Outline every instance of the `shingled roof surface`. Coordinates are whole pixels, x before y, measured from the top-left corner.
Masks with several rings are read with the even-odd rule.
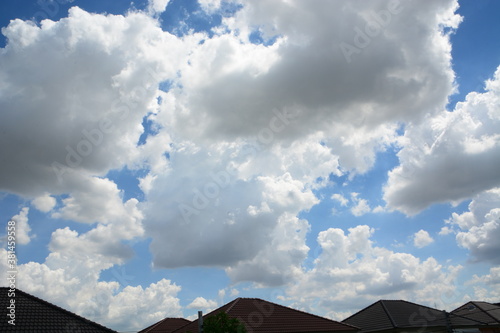
[[[487,323],[489,325],[500,325],[500,305],[485,302],[475,301],[471,301],[452,311],[452,313],[458,315],[471,319],[476,320]]]
[[[238,298],[205,315],[204,318],[224,312],[231,318],[235,318],[244,324],[248,332],[252,332],[256,333],[261,332],[273,333],[284,332],[296,333],[315,332],[357,332],[358,328],[349,325],[304,312],[270,302],[256,298]],[[177,330],[175,333],[194,332],[198,332],[198,323],[196,319],[192,323]]]
[[[462,327],[483,325],[483,323],[454,314],[450,314],[436,309],[413,303],[401,300],[380,300],[342,321],[343,322],[361,328],[361,332],[368,332],[389,330],[403,328],[442,327],[446,328],[448,323],[453,327]]]
[[[17,289],[15,291],[15,297],[9,297],[9,288],[4,287],[0,287],[0,306],[3,314],[0,323],[0,332],[39,332],[66,333],[70,332],[89,333],[116,333],[116,331],[107,328],[73,313],[48,302]],[[11,299],[15,299],[15,326],[8,323],[10,319],[7,315],[9,310],[7,308],[10,304]]]
[[[138,332],[139,333],[170,333],[192,322],[183,318],[166,318]]]

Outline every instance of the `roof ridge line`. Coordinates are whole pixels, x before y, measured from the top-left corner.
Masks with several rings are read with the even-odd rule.
[[[233,301],[233,305],[232,303],[230,307],[228,307],[228,309],[224,312],[228,313],[236,304],[237,303],[241,300],[241,297],[239,297],[234,300]]]
[[[472,303],[477,307],[483,312],[487,314],[490,318],[497,322],[499,322],[499,320],[490,314],[489,311],[497,310],[499,309],[495,309],[487,310],[481,307],[478,303],[478,301],[471,301],[471,303]],[[490,304],[494,305],[494,304],[486,302],[483,303],[487,303]]]
[[[398,327],[395,322],[391,315],[390,314],[384,303],[385,300],[381,300],[379,301],[381,304],[383,309],[390,321],[393,326],[393,327],[397,328]]]
[[[155,328],[169,318],[165,318],[147,327],[140,331],[138,332],[141,332],[146,333],[150,331],[154,328]]]
[[[449,317],[457,317],[459,318],[468,320],[485,325],[488,325],[488,323],[475,319],[466,317],[466,316],[461,315],[451,312],[445,312],[447,313]]]
[[[158,326],[167,320],[171,319],[175,319],[184,320],[188,322],[186,323],[190,323],[192,322],[187,319],[182,317],[165,317],[165,318],[139,331],[140,332],[146,333],[150,331]],[[183,326],[185,326],[184,324]]]
[[[445,310],[442,310],[435,308],[432,307],[427,305],[421,304],[420,304],[413,302],[405,300],[400,300],[400,301],[414,305],[416,305],[420,307],[426,308],[431,310],[441,312],[445,311],[447,313],[451,313]]]

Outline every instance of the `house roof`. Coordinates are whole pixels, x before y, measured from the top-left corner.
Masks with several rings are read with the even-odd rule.
[[[166,318],[138,332],[139,333],[170,333],[192,322],[183,318]]]
[[[117,332],[75,314],[71,312],[18,289],[15,289],[15,296],[10,296],[10,289],[6,287],[0,287],[0,307],[4,314],[0,324],[0,332],[51,332],[56,333],[60,332],[103,333]],[[10,310],[6,309],[11,305],[11,300],[14,300],[15,310],[15,326],[8,323]]]
[[[459,315],[463,317],[487,323],[489,325],[500,325],[500,307],[498,304],[494,304],[480,301],[471,301],[452,311],[453,314]]]
[[[402,300],[380,300],[365,308],[342,321],[345,323],[350,324],[361,328],[361,332],[368,332],[389,330],[401,328],[406,329],[428,327],[447,327],[448,324],[454,327],[462,327],[484,325],[484,323],[474,320],[462,317],[456,314],[452,314],[425,306]]]
[[[357,332],[359,329],[348,324],[342,323],[301,311],[256,298],[238,298],[203,316],[204,318],[224,312],[231,318],[235,318],[244,324],[248,332],[258,333],[263,332],[271,333],[288,332]],[[193,322],[175,331],[175,333],[194,332],[198,332],[198,320],[194,320]]]

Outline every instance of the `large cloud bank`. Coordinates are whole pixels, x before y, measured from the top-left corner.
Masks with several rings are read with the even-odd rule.
[[[32,200],[32,207],[57,219],[68,219],[91,226],[88,232],[79,233],[67,227],[54,230],[45,262],[20,264],[20,286],[106,324],[138,328],[168,315],[180,315],[179,286],[165,279],[144,288],[100,281],[100,273],[124,263],[133,255],[132,241],[150,237],[154,268],[213,266],[223,268],[233,283],[251,281],[260,286],[287,285],[287,297],[302,305],[306,295],[322,297],[328,287],[339,292],[323,300],[325,304],[343,304],[356,293],[367,300],[384,295],[406,295],[419,289],[417,300],[429,300],[437,292],[449,291],[460,267],[440,265],[434,258],[423,259],[375,246],[370,239],[375,231],[366,225],[344,231],[334,228],[320,232],[317,241],[322,251],[310,271],[302,266],[310,250],[305,241],[311,224],[298,216],[321,201],[314,192],[329,184],[331,175],[356,177],[374,166],[377,154],[398,143],[400,165],[391,171],[384,192],[388,207],[412,215],[437,202],[455,202],[477,196],[475,202],[497,194],[499,157],[498,102],[500,71],[487,84],[485,93],[473,93],[452,112],[445,111],[448,97],[454,90],[454,74],[451,68],[451,46],[446,31],[458,27],[457,1],[319,1],[312,5],[299,1],[245,1],[235,15],[224,17],[221,26],[208,33],[187,34],[181,37],[162,31],[158,18],[169,1],[152,1],[147,12],[131,11],[125,15],[92,14],[74,6],[67,17],[55,22],[46,19],[39,25],[16,19],[2,30],[9,42],[0,53],[0,189]],[[498,232],[496,202],[484,217],[453,216],[451,223],[460,227],[456,240],[477,259],[499,263],[490,254],[497,249],[488,235]],[[139,185],[145,197],[125,200],[116,183],[106,177],[111,170],[141,171]],[[209,14],[220,9],[221,1],[202,1],[202,6]],[[24,222],[26,244],[30,239],[27,208],[17,215]],[[368,211],[361,206],[352,212],[361,216]]]

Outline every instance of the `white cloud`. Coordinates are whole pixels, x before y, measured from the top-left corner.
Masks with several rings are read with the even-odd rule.
[[[231,274],[235,280],[248,280],[248,272],[244,273],[244,262],[261,267],[252,273],[260,283],[275,283],[291,273],[287,267],[280,272],[265,257],[265,253],[282,253],[281,261],[297,266],[298,255],[292,251],[281,251],[277,246],[281,243],[273,237],[277,233],[290,233],[290,241],[294,241],[294,228],[308,229],[307,222],[297,222],[294,216],[302,210],[310,209],[318,200],[311,191],[318,176],[327,177],[334,169],[318,167],[316,156],[322,158],[323,150],[311,150],[280,146],[266,149],[243,143],[223,143],[206,146],[198,146],[187,142],[171,149],[168,173],[157,174],[152,180],[143,209],[146,215],[145,226],[148,234],[152,237],[151,250],[154,256],[154,265],[160,267],[203,266],[232,267]],[[283,173],[291,156],[297,161],[291,171]],[[310,147],[314,146],[311,140],[302,144]],[[180,247],[186,248],[181,252],[174,250]],[[317,163],[311,168],[306,167],[311,163]]]
[[[469,211],[459,214],[453,213],[451,218],[447,222],[452,226],[458,227],[456,238],[458,245],[469,250],[474,260],[490,262],[498,265],[500,262],[500,246],[498,240],[500,237],[500,188],[496,188],[477,195],[469,205]]]
[[[331,199],[339,202],[341,206],[347,206],[349,200],[342,195],[337,193],[336,193],[331,196]]]
[[[126,211],[121,198],[121,193],[114,182],[107,179],[92,177],[84,184],[80,188],[74,189],[70,196],[62,200],[63,206],[57,211],[52,214],[52,217],[66,219],[84,223],[92,223],[99,222],[105,224],[122,217],[126,215]]]
[[[15,231],[16,243],[20,245],[25,245],[30,242],[33,235],[30,236],[31,228],[28,222],[28,218],[29,208],[24,206],[19,213],[10,219],[16,222]]]
[[[269,240],[267,244],[262,244],[262,248],[253,258],[251,257],[227,268],[226,271],[233,283],[248,281],[254,282],[260,286],[279,286],[293,280],[302,273],[302,265],[308,254],[309,248],[305,243],[306,235],[309,230],[309,223],[305,220],[301,220],[290,214],[284,214],[278,218],[278,224],[272,232]]]
[[[479,282],[484,283],[490,285],[499,285],[500,288],[500,266],[495,266],[497,267],[491,267],[490,270],[489,274],[484,275],[482,276],[474,275],[474,278],[471,280],[474,282]]]
[[[370,11],[387,10],[385,2],[320,3],[311,7],[300,1],[248,2],[235,18],[223,19],[230,33],[219,33],[210,39],[200,35],[180,39],[161,30],[156,20],[140,12],[130,12],[127,16],[90,14],[76,7],[70,9],[68,17],[56,22],[44,21],[40,28],[20,20],[13,21],[5,30],[9,43],[1,59],[11,71],[0,73],[8,84],[2,86],[1,108],[23,114],[31,121],[11,126],[14,112],[5,112],[5,134],[16,144],[2,147],[2,151],[23,150],[27,152],[2,165],[2,189],[28,196],[68,193],[53,216],[88,223],[98,222],[97,228],[105,234],[117,231],[121,238],[141,235],[139,218],[133,218],[130,236],[113,222],[127,211],[137,209],[135,200],[123,205],[116,185],[103,177],[110,169],[150,167],[150,173],[140,182],[148,200],[139,207],[146,216],[144,223],[148,235],[152,237],[151,250],[157,267],[217,265],[241,272],[238,262],[264,263],[262,253],[271,251],[268,246],[289,246],[273,240],[273,234],[300,225],[306,231],[308,222],[296,219],[297,213],[310,208],[319,201],[311,191],[327,184],[331,173],[341,175],[346,171],[365,172],[374,164],[376,153],[394,142],[399,122],[420,118],[423,110],[441,109],[452,86],[453,77],[449,61],[449,42],[440,29],[453,17],[454,0],[429,3],[409,2],[357,58],[355,66],[349,66],[339,47],[340,42],[353,40],[356,27],[366,25]],[[100,236],[92,233],[81,235],[69,229],[62,229],[54,233],[52,247],[80,248],[92,243],[113,258],[108,266],[127,258],[127,251],[117,243],[101,249]],[[280,36],[273,45],[256,45],[248,41],[247,26],[260,26],[264,37]],[[148,114],[158,127],[158,135],[147,137],[146,144],[137,147],[143,117]],[[300,251],[282,252],[293,269],[306,250],[301,235],[296,242]],[[169,93],[157,92],[158,83],[169,78],[177,80]],[[358,215],[367,213],[368,203],[361,198],[353,212]],[[158,12],[165,8],[167,1],[149,1],[150,8]],[[54,169],[52,163],[71,164],[70,168]],[[202,7],[218,7],[218,3],[204,1]],[[294,276],[294,270],[284,268],[285,276]],[[424,47],[429,50],[423,57],[419,51]],[[177,248],[191,245],[179,254]],[[262,275],[262,284],[272,281]]]
[[[439,235],[443,236],[445,235],[449,235],[447,234],[453,233],[453,229],[449,227],[445,226],[443,227],[442,227],[439,233]]]
[[[178,66],[186,49],[178,38],[162,31],[155,20],[140,12],[130,12],[127,16],[90,14],[76,7],[69,9],[69,16],[56,22],[43,20],[40,27],[28,21],[14,20],[2,30],[9,41],[0,56],[2,84],[0,91],[0,107],[2,111],[0,150],[9,158],[2,160],[0,176],[1,190],[33,198],[49,194],[65,193],[85,183],[90,175],[104,176],[111,168],[120,168],[128,164],[134,165],[134,160],[140,153],[137,143],[142,131],[142,118],[154,107],[158,82],[175,77]]]
[[[46,263],[41,264],[33,262],[18,265],[17,285],[20,289],[109,327],[113,327],[119,330],[141,329],[168,316],[177,317],[182,317],[182,309],[177,295],[181,288],[169,280],[163,279],[144,288],[140,286],[134,287],[130,285],[135,276],[124,274],[121,283],[114,281],[108,282],[99,280],[101,268],[88,263],[94,259],[89,258],[85,259],[81,258],[65,258],[66,262],[60,261],[60,266],[54,265],[52,258],[48,258]],[[0,257],[6,261],[6,251],[1,248]],[[120,270],[113,266],[112,270],[117,272],[116,276],[120,277]],[[76,268],[80,265],[84,265],[85,269]]]
[[[60,260],[65,261],[71,257],[85,259],[89,256],[93,256],[92,260],[88,260],[89,264],[105,269],[110,267],[114,264],[121,264],[126,259],[131,257],[133,253],[129,246],[124,244],[122,240],[132,240],[143,235],[142,218],[142,214],[137,207],[138,203],[137,199],[129,199],[123,206],[123,215],[117,216],[107,225],[99,223],[97,226],[86,233],[80,235],[67,227],[63,229],[57,229],[52,235],[52,239],[49,247],[52,252],[49,256],[47,260],[55,259],[56,264]]]
[[[42,195],[37,197],[33,200],[32,199],[32,203],[35,207],[37,209],[42,212],[46,212],[45,213],[49,212],[54,208],[57,203],[56,199],[46,192]]]
[[[377,151],[394,141],[399,122],[419,119],[429,110],[440,110],[445,107],[448,95],[453,89],[453,74],[450,64],[450,46],[447,36],[442,34],[442,27],[448,25],[456,27],[458,18],[452,13],[458,4],[452,0],[427,3],[406,1],[399,13],[392,16],[390,22],[356,58],[352,64],[348,64],[339,46],[342,42],[353,42],[356,27],[364,27],[371,19],[370,12],[388,10],[386,1],[353,1],[338,3],[321,2],[313,6],[297,1],[246,2],[235,18],[228,18],[223,21],[232,33],[215,36],[194,49],[189,59],[189,64],[182,68],[182,93],[171,92],[176,95],[174,106],[168,113],[170,126],[177,129],[179,134],[197,142],[203,142],[221,139],[233,141],[239,138],[257,138],[262,131],[270,126],[276,112],[290,112],[297,116],[288,120],[285,129],[273,132],[274,140],[291,140],[323,131],[325,138],[322,142],[337,155],[344,169],[365,172],[373,165]],[[264,39],[280,35],[275,43],[267,46],[248,43],[248,34],[252,31],[247,27],[259,27]],[[420,50],[424,48],[430,51],[422,55]]]
[[[354,216],[358,217],[368,213],[372,211],[369,205],[367,200],[365,199],[358,198],[359,193],[357,193],[353,192],[352,194],[351,192],[351,199],[354,204],[355,205],[351,208],[351,212]]]
[[[358,217],[370,212],[371,210],[368,204],[368,202],[364,199],[360,199],[359,201],[358,199],[356,206],[352,207],[351,210],[352,214],[357,217]]]
[[[221,6],[221,0],[198,0],[198,2],[203,10],[206,12],[211,14],[212,13],[216,12]]]
[[[177,294],[181,288],[167,280],[161,280],[144,288],[128,286],[134,275],[121,274],[117,267],[134,254],[130,243],[143,235],[142,214],[134,197],[124,202],[115,183],[102,177],[111,169],[142,167],[142,158],[159,169],[163,163],[162,159],[152,155],[156,142],[149,138],[144,146],[136,146],[143,131],[142,120],[149,112],[156,112],[157,87],[160,81],[175,77],[190,39],[181,40],[161,30],[157,21],[140,12],[131,12],[125,16],[90,14],[74,6],[69,11],[69,16],[56,22],[45,20],[40,27],[15,19],[3,31],[9,42],[0,56],[2,84],[0,88],[0,106],[2,110],[1,135],[9,138],[0,140],[0,148],[9,158],[2,161],[0,176],[1,189],[35,199],[31,203],[42,212],[53,211],[51,216],[96,225],[87,232],[80,233],[67,227],[54,231],[49,246],[50,253],[43,263],[30,262],[18,266],[18,284],[20,288],[98,322],[120,329],[140,329],[167,316],[182,316]],[[100,281],[101,274],[105,269],[114,271],[120,283]],[[55,211],[55,195],[64,193],[61,206]],[[168,136],[161,133],[160,137],[168,146]],[[157,11],[166,3],[154,2]]]
[[[196,297],[187,307],[187,308],[192,309],[202,310],[205,312],[209,312],[213,310],[217,307],[217,302],[212,300],[208,300],[202,297]]]
[[[433,306],[435,301],[440,308],[447,303],[447,295],[454,292],[456,287],[454,281],[462,266],[453,266],[443,267],[432,257],[422,260],[410,254],[394,252],[381,247],[376,247],[370,239],[375,231],[367,226],[351,227],[346,235],[341,229],[332,228],[319,233],[318,242],[322,250],[311,270],[304,272],[302,276],[289,286],[287,290],[287,299],[303,309],[313,310],[317,313],[327,313],[331,317],[338,317],[334,309],[342,309],[342,311],[355,311],[364,306],[381,298],[397,298],[411,300]]]
[[[166,317],[182,317],[182,309],[177,295],[182,288],[166,279],[162,279],[144,288],[138,285],[137,287],[127,286],[120,292],[113,296],[110,300],[108,318],[105,319],[109,326],[117,327],[123,330],[137,329],[141,329]]]
[[[349,208],[351,212],[354,216],[359,217],[371,212],[376,213],[380,213],[386,211],[382,206],[378,206],[372,209],[369,204],[368,200],[359,197],[360,193],[352,192],[349,199],[340,194],[336,193],[331,196],[331,199],[339,202],[341,206],[346,207],[351,203],[350,208]],[[337,209],[332,209],[332,214],[336,215]]]
[[[456,26],[458,17],[453,14],[457,4],[452,0],[428,3],[408,2],[375,39],[348,65],[339,47],[340,42],[353,40],[356,27],[366,25],[371,11],[387,10],[387,3],[358,1],[335,4],[323,2],[310,6],[298,1],[253,2],[245,4],[235,17],[223,19],[227,30],[221,29],[213,37],[193,46],[192,51],[180,69],[179,83],[162,96],[163,101],[154,117],[160,128],[160,135],[168,133],[170,147],[152,145],[149,154],[150,161],[168,151],[170,159],[143,178],[141,185],[146,193],[146,201],[141,207],[145,213],[146,234],[152,237],[151,248],[155,267],[208,266],[224,267],[234,281],[253,281],[264,285],[282,283],[300,272],[298,263],[305,253],[304,240],[295,241],[300,251],[279,252],[279,246],[289,246],[273,240],[274,233],[299,223],[292,218],[318,202],[312,191],[328,184],[330,174],[365,173],[375,164],[376,154],[395,142],[402,121],[420,121],[428,111],[436,112],[445,108],[448,94],[454,90],[448,37],[442,31],[443,26]],[[268,45],[248,43],[249,26],[258,26],[264,39],[278,35],[275,43]],[[358,217],[371,211],[367,199],[355,198],[352,212]],[[288,266],[280,272],[273,268],[274,261],[264,256],[274,250]],[[260,270],[244,269],[243,262]],[[308,222],[300,222],[301,230],[307,229]],[[422,47],[429,51],[422,55]],[[174,249],[186,248],[180,253]]]
[[[457,235],[457,241],[459,245],[470,250],[475,259],[481,261],[487,260],[495,264],[500,264],[500,258],[499,254],[500,246],[498,242],[500,235],[500,222],[497,220],[485,222],[482,226],[476,227],[472,227],[468,232],[459,232]]]
[[[500,266],[490,267],[489,273],[481,276],[474,274],[473,278],[465,283],[468,287],[474,290],[468,295],[468,300],[472,300],[479,299],[487,302],[496,303],[500,297]]]
[[[413,235],[413,240],[414,246],[419,247],[417,248],[422,248],[427,246],[434,242],[434,240],[429,234],[427,231],[421,229]]]
[[[397,209],[408,214],[415,214],[433,203],[446,202],[452,203],[471,198],[477,193],[497,187],[500,183],[500,169],[496,167],[500,162],[500,66],[493,79],[486,82],[486,92],[482,93],[473,92],[468,94],[465,101],[457,104],[453,112],[444,111],[434,116],[428,116],[422,124],[408,126],[401,142],[402,148],[398,154],[401,164],[389,173],[389,179],[384,191],[384,197],[391,209]]]
[[[67,17],[57,22],[44,21],[40,27],[16,19],[4,30],[9,42],[1,56],[0,107],[3,111],[0,129],[0,150],[13,158],[0,165],[0,189],[34,198],[33,205],[45,213],[55,208],[52,195],[67,194],[52,216],[97,225],[85,234],[66,227],[53,233],[46,262],[21,264],[19,285],[47,299],[108,324],[134,327],[179,313],[178,286],[165,279],[142,289],[98,280],[103,269],[114,269],[132,256],[130,242],[144,235],[152,238],[151,251],[155,267],[214,266],[224,268],[233,282],[250,281],[264,287],[290,283],[289,296],[296,299],[324,298],[323,305],[350,302],[356,293],[367,299],[396,294],[425,299],[450,288],[449,283],[459,267],[442,268],[432,257],[424,261],[410,255],[372,246],[372,230],[364,225],[350,230],[348,236],[338,229],[325,230],[317,239],[323,251],[310,272],[301,267],[309,249],[305,243],[310,224],[297,216],[319,202],[313,191],[326,185],[330,175],[365,173],[375,164],[376,154],[395,142],[401,122],[420,122],[428,111],[432,114],[444,109],[453,84],[448,37],[442,33],[443,26],[456,27],[460,18],[453,14],[457,1],[407,1],[373,39],[347,62],[339,45],[354,42],[357,29],[372,21],[372,12],[387,11],[387,1],[319,2],[314,6],[298,0],[247,2],[234,18],[224,18],[225,29],[218,30],[213,39],[201,34],[180,39],[161,30],[157,21],[144,13],[132,12],[126,16],[90,14],[74,6]],[[141,203],[134,199],[123,202],[118,186],[104,177],[109,170],[125,167],[150,169],[140,184],[147,198]],[[496,137],[488,137],[481,146],[475,138],[467,140],[467,153],[476,155],[495,146]],[[144,145],[136,145],[143,131],[142,120],[148,113],[159,132],[148,137]],[[248,41],[249,27],[258,27],[264,39],[278,36],[273,45],[256,45]],[[354,195],[352,212],[358,217],[370,211],[369,202]],[[153,17],[165,10],[168,0],[150,0],[148,11]],[[176,80],[168,94],[157,90],[159,81],[170,79]],[[209,13],[220,8],[220,1],[200,1],[203,9]],[[399,206],[388,199],[389,207]]]
[[[182,316],[181,306],[177,295],[181,288],[168,280],[163,279],[144,288],[140,286],[130,286],[136,276],[119,266],[134,254],[129,243],[143,235],[142,222],[142,214],[137,207],[138,203],[137,199],[130,199],[106,215],[104,211],[99,223],[91,230],[80,234],[68,227],[54,231],[49,246],[50,253],[43,263],[30,262],[18,265],[17,284],[19,288],[105,325],[123,330],[140,329],[167,316]],[[117,281],[100,281],[101,273],[105,270],[110,270]],[[20,215],[29,211],[26,207]],[[110,182],[106,180],[106,185],[115,185]],[[93,189],[98,191],[103,188],[97,187]],[[111,193],[117,197],[116,191]],[[1,255],[6,257],[4,250]]]
[[[171,0],[148,0],[148,13],[151,15],[158,15],[165,11],[170,1]]]

